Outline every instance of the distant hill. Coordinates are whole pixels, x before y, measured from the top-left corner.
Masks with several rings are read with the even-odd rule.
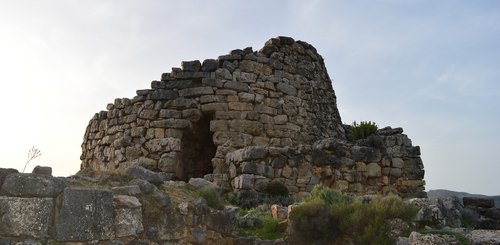
[[[435,199],[435,198],[439,198],[450,197],[455,196],[459,198],[462,203],[462,197],[484,197],[493,198],[495,202],[495,207],[500,207],[500,195],[493,196],[489,196],[478,194],[472,194],[465,192],[459,192],[443,189],[438,189],[436,190],[430,190],[427,192],[428,198]]]

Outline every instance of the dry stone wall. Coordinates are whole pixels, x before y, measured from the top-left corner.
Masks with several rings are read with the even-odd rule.
[[[101,180],[77,176],[66,178],[54,177],[50,175],[34,173],[18,173],[16,169],[0,169],[0,244],[10,245],[21,244],[113,244],[117,245],[126,244],[237,244],[238,238],[237,234],[236,215],[237,209],[215,210],[209,207],[203,198],[180,200],[172,200],[163,189],[178,188],[175,183],[155,185],[143,179],[134,179],[128,182],[118,183],[108,186]]]
[[[269,181],[279,181],[285,184],[292,193],[308,192],[315,184],[321,183],[358,194],[393,192],[406,196],[422,196],[424,187],[422,163],[419,148],[411,146],[411,141],[399,130],[388,129],[373,137],[371,142],[348,142],[336,104],[336,97],[322,58],[310,44],[287,37],[271,38],[258,53],[250,48],[232,51],[215,59],[182,62],[182,68],[172,68],[172,72],[163,74],[160,81],[153,81],[150,89],[139,90],[133,99],[117,99],[90,120],[82,143],[81,168],[102,172],[124,171],[132,166],[141,166],[154,171],[163,173],[166,179],[187,180],[193,177],[203,177],[219,185],[239,190],[257,191]]]

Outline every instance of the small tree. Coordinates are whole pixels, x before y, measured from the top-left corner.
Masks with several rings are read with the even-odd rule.
[[[378,129],[378,127],[375,122],[367,121],[361,121],[358,125],[355,120],[352,125],[352,130],[351,137],[352,141],[355,141],[359,139],[363,139],[375,133]]]
[[[28,165],[29,162],[38,157],[41,155],[41,151],[38,149],[34,147],[33,147],[29,150],[28,155],[28,157],[22,172],[24,173],[27,165]]]

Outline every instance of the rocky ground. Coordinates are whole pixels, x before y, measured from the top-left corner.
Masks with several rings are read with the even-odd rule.
[[[252,222],[259,222],[242,216],[240,207],[223,203],[219,206],[213,204],[210,196],[203,195],[200,190],[217,188],[212,182],[199,178],[192,178],[189,182],[173,181],[166,181],[162,175],[140,167],[133,168],[126,174],[93,176],[92,173],[79,174],[68,178],[52,177],[50,168],[38,167],[31,174],[21,173],[11,169],[0,169],[0,244],[58,244],[62,242],[77,242],[87,244],[256,244],[303,244],[284,233],[279,239],[269,240],[251,237],[242,233],[242,227],[252,226]],[[491,205],[491,200],[481,198],[465,199],[463,205],[455,198],[449,198],[434,200],[423,198],[415,198],[407,201],[420,208],[414,223],[424,227],[414,229],[408,237],[400,237],[397,243],[414,245],[427,244],[500,244],[499,209]],[[266,211],[275,219],[280,221],[280,226],[285,232],[291,208],[278,205],[269,205]],[[327,244],[354,244],[347,237]],[[470,228],[450,228],[465,225]]]

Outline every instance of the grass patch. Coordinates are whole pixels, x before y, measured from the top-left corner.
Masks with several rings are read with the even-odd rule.
[[[268,215],[258,216],[259,221],[260,219],[260,224],[258,227],[246,228],[240,228],[240,236],[258,237],[262,239],[271,240],[282,238],[285,236],[285,232],[281,228],[278,221]]]

